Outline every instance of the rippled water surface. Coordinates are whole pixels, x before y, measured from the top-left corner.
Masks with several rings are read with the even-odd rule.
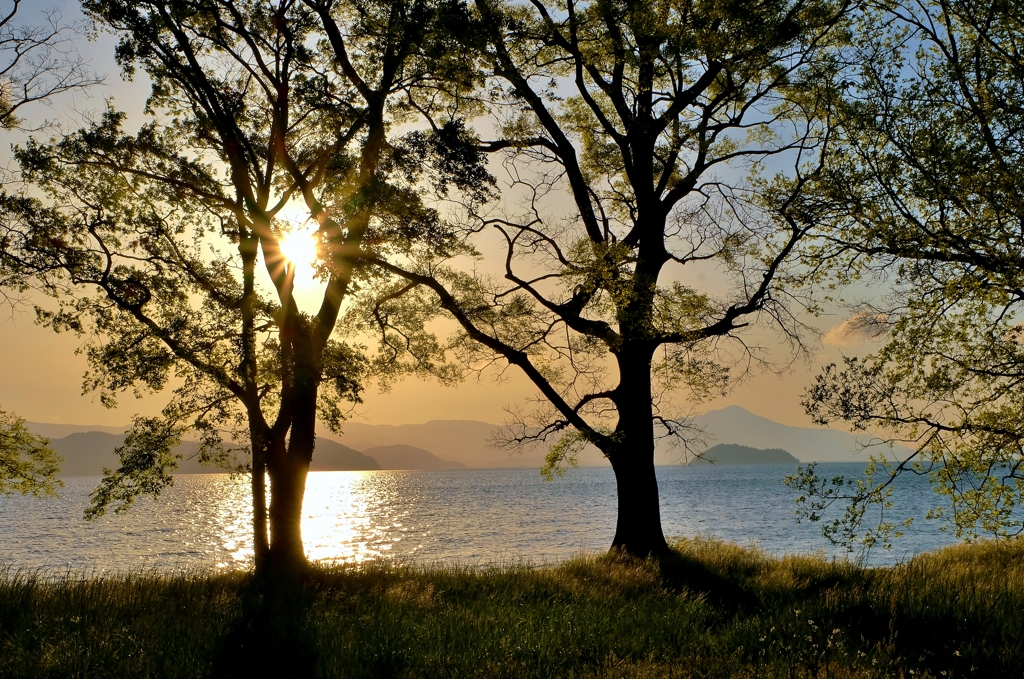
[[[616,499],[613,474],[609,468],[573,469],[564,477],[546,483],[535,470],[316,472],[309,474],[303,517],[303,538],[309,558],[359,563],[369,559],[398,559],[426,562],[495,563],[515,561],[550,562],[608,548],[614,532]],[[140,499],[129,513],[86,522],[81,517],[99,477],[68,478],[59,498],[0,497],[0,561],[20,567],[69,568],[78,571],[169,569],[197,567],[232,568],[249,566],[252,556],[250,491],[247,478],[212,475],[178,475],[175,485],[156,500]],[[772,553],[841,552],[821,537],[818,524],[797,524],[793,515],[795,493],[781,482],[794,469],[786,466],[659,468],[663,525],[668,536],[708,535],[742,544],[756,544]],[[901,487],[895,514],[918,518],[891,552],[873,551],[868,563],[888,563],[953,541],[936,523],[922,520],[925,510],[935,500],[925,484],[916,480]],[[819,465],[820,473],[856,473],[857,465]]]

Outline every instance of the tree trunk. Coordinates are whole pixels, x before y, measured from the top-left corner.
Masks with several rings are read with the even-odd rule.
[[[267,530],[266,481],[265,449],[262,440],[258,445],[254,440],[252,448],[252,474],[251,481],[253,510],[254,556],[257,569],[267,560],[269,553],[269,546]]]
[[[654,463],[654,441],[651,375],[651,362],[653,351],[643,346],[632,346],[619,354],[620,381],[616,403],[619,414],[615,447],[607,453],[616,477],[618,501],[618,515],[612,548],[639,557],[666,555],[669,551],[661,526],[659,494]]]
[[[245,383],[251,451],[251,483],[253,510],[254,562],[257,570],[261,569],[268,559],[269,549],[267,530],[266,475],[269,442],[266,426],[260,409],[258,392],[259,372],[256,347],[255,316],[255,265],[258,254],[258,239],[251,233],[240,227],[239,250],[243,263],[242,334],[243,359],[241,369]]]
[[[631,555],[643,557],[666,555],[669,550],[661,525],[659,493],[654,463],[653,436],[644,447],[640,441],[634,449],[623,448],[610,459],[616,477],[618,504],[616,530],[612,545],[613,549],[620,550]]]
[[[290,423],[287,448],[281,440],[269,466],[271,487],[270,518],[270,546],[269,557],[271,568],[288,573],[299,573],[308,566],[301,538],[302,508],[306,482],[315,444],[316,404],[317,399],[319,370],[305,333],[295,333],[293,341],[293,374],[289,397]]]
[[[301,535],[302,506],[309,463],[297,459],[291,455],[287,455],[277,464],[270,465],[271,500],[269,509],[270,541],[267,564],[272,570],[293,573],[301,572],[308,565],[305,557]]]

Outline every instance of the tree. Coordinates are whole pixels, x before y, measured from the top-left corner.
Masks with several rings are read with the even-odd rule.
[[[458,247],[416,189],[421,170],[437,168],[436,181],[466,186],[457,169],[475,163],[473,154],[449,158],[462,129],[454,115],[436,131],[414,129],[420,111],[439,114],[468,77],[457,51],[449,49],[449,26],[458,26],[460,5],[426,0],[356,3],[284,0],[268,4],[215,0],[88,0],[82,5],[100,27],[120,35],[117,58],[129,78],[141,66],[154,84],[147,108],[150,119],[135,135],[123,132],[124,115],[111,109],[87,128],[46,143],[32,142],[17,152],[24,173],[47,198],[25,195],[6,198],[6,264],[57,301],[57,310],[38,309],[41,321],[54,329],[88,336],[86,385],[110,405],[124,389],[161,390],[174,375],[181,383],[160,418],[138,418],[120,450],[121,468],[107,472],[93,497],[92,516],[111,506],[122,512],[139,493],[157,493],[173,481],[173,447],[190,427],[201,435],[200,457],[251,472],[256,566],[295,571],[305,565],[300,528],[305,481],[313,451],[317,415],[336,429],[344,418],[343,401],[357,401],[366,364],[359,350],[332,338],[343,302],[363,280],[354,255],[363,250],[383,256],[421,242],[443,254]],[[325,287],[318,312],[301,313],[294,292],[295,266],[281,251],[289,213],[312,225],[319,253],[317,272]],[[402,139],[389,139],[388,129],[401,123],[411,130]],[[266,507],[265,473],[272,484],[269,512]],[[247,441],[247,452],[230,441]]]
[[[784,215],[814,167],[817,151],[828,135],[828,113],[845,33],[846,3],[819,0],[757,3],[677,1],[507,4],[477,0],[472,48],[487,70],[491,109],[501,138],[479,144],[481,149],[502,158],[512,180],[502,206],[464,212],[466,230],[494,232],[503,250],[504,278],[492,279],[424,251],[413,266],[365,253],[366,259],[396,277],[392,297],[367,305],[366,322],[396,354],[416,331],[404,323],[417,297],[424,310],[438,306],[462,328],[448,348],[467,366],[510,365],[524,372],[542,395],[536,412],[516,412],[507,441],[512,444],[555,437],[545,470],[550,473],[573,461],[583,445],[594,444],[610,461],[617,479],[618,515],[613,547],[636,555],[665,554],[654,460],[656,430],[688,443],[695,434],[684,414],[672,412],[667,393],[682,386],[694,397],[724,391],[736,378],[731,364],[767,364],[767,358],[741,332],[761,320],[798,345],[801,325],[793,314],[784,268],[808,228]],[[725,295],[715,296],[685,283],[718,266],[733,286]],[[792,186],[761,176],[771,162],[772,172],[791,163]]]
[[[11,413],[0,410],[0,495],[8,495],[15,492],[37,496],[41,494],[54,495],[62,483],[56,477],[61,459],[49,446],[48,439],[34,435],[25,428],[23,419]]]
[[[878,526],[859,535],[870,543],[888,538],[897,527],[883,519],[896,477],[903,472],[923,473],[950,502],[929,513],[950,518],[957,536],[1018,534],[1024,526],[1016,509],[1024,497],[1024,394],[1020,387],[1024,366],[1019,312],[1024,298],[1024,252],[1020,229],[1024,212],[1024,54],[1021,50],[1024,9],[1017,3],[994,0],[878,2],[860,34],[861,74],[845,100],[846,115],[820,175],[807,190],[806,216],[820,225],[823,233],[810,253],[810,263],[839,285],[871,277],[890,285],[890,295],[856,307],[854,321],[884,342],[876,353],[827,367],[807,394],[806,409],[820,423],[839,421],[913,447],[903,459],[874,458],[866,480],[822,479],[810,468],[793,481],[807,492],[803,502],[813,518],[835,501],[849,502],[845,516],[826,526],[827,534],[846,541],[856,539],[866,512],[873,506],[884,510]]]

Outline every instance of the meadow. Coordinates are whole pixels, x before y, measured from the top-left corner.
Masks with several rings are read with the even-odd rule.
[[[951,546],[892,567],[872,568],[807,556],[775,558],[758,551],[706,539],[676,541],[674,557],[657,563],[613,556],[581,557],[549,568],[512,565],[479,568],[374,563],[360,567],[317,565],[302,582],[257,580],[250,572],[144,573],[95,577],[7,569],[0,573],[0,677],[623,677],[1021,677],[1024,660],[1024,541]]]

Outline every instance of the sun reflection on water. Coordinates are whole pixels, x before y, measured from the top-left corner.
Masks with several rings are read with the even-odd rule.
[[[211,537],[220,542],[220,549],[215,551],[218,557],[216,567],[220,569],[231,569],[241,567],[251,562],[254,556],[252,526],[251,484],[248,476],[232,476],[222,475],[219,484],[220,501],[216,503],[210,521],[215,528]]]
[[[408,497],[400,497],[397,491],[394,475],[380,472],[324,472],[309,476],[303,508],[303,542],[307,555],[311,560],[356,563],[389,555],[397,544],[410,537],[402,522],[409,516]],[[416,551],[418,545],[405,544],[402,553],[410,555]]]
[[[395,556],[413,556],[421,547],[420,538],[429,537],[433,531],[428,528],[413,534],[407,526],[411,505],[417,500],[395,472],[320,472],[309,475],[304,498],[301,529],[306,556],[313,561],[360,564],[364,561]],[[203,551],[216,559],[216,567],[222,569],[244,567],[251,562],[254,555],[251,522],[251,488],[247,477],[222,477],[213,482],[217,487],[213,493],[207,492],[206,500],[217,498],[205,520]],[[203,500],[195,496],[197,505]]]

